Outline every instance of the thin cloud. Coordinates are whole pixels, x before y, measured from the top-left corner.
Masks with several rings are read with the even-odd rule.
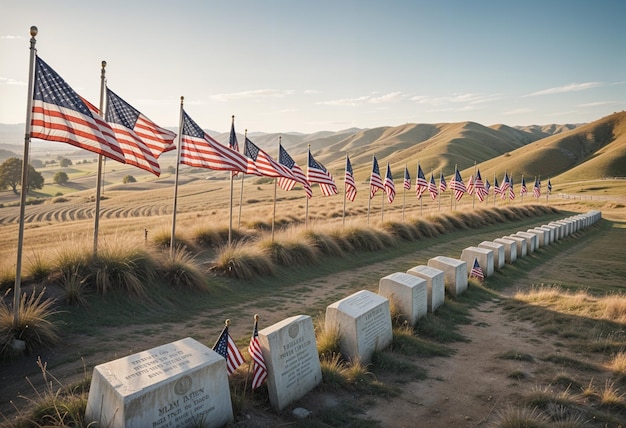
[[[322,105],[345,106],[356,106],[364,104],[372,97],[369,96],[363,96],[361,97],[332,100],[319,102],[318,104]]]
[[[503,115],[514,115],[523,114],[532,113],[534,110],[530,108],[517,108],[519,109],[509,110],[511,111],[502,112]]]
[[[332,100],[320,102],[316,104],[323,105],[346,106],[352,107],[367,104],[386,104],[398,102],[407,97],[403,93],[398,91],[399,92],[393,92],[381,95],[369,95],[353,98],[349,98]]]
[[[211,99],[222,101],[228,101],[246,99],[275,98],[279,98],[287,96],[293,94],[294,90],[261,89],[256,90],[246,91],[232,93],[216,94],[211,96]]]
[[[525,97],[529,97],[536,96],[558,94],[563,93],[576,92],[590,89],[605,85],[600,82],[586,82],[584,83],[572,83],[567,85],[556,87],[546,89],[538,91],[525,95]]]
[[[491,94],[469,93],[456,93],[449,96],[434,97],[428,96],[415,96],[410,99],[418,104],[422,104],[434,106],[440,106],[450,104],[456,104],[463,103],[472,105],[475,104],[485,103],[495,101],[501,98],[501,94]]]
[[[598,101],[600,102],[595,102],[580,104],[576,106],[579,107],[594,107],[601,106],[614,105],[618,103],[614,101]]]
[[[23,40],[26,38],[22,36],[4,35],[2,36],[0,36],[0,39],[15,40]]]
[[[22,86],[26,85],[26,82],[22,81],[19,81],[15,79],[0,77],[0,85],[9,85]]]
[[[371,97],[368,101],[370,103],[376,104],[391,103],[396,102],[401,100],[405,96],[400,92],[393,92],[387,94],[375,97]]]

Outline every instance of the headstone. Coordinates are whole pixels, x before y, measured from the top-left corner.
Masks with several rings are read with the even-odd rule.
[[[558,234],[558,227],[554,225],[546,224],[548,225],[543,225],[540,227],[548,229],[550,232],[550,243],[552,243],[558,240],[559,239]]]
[[[544,245],[550,245],[552,242],[552,236],[553,234],[552,229],[544,226],[540,226],[534,229],[536,229],[544,232]]]
[[[313,323],[310,316],[300,315],[287,318],[258,332],[259,342],[268,371],[267,383],[270,402],[273,409],[279,411],[300,398],[318,385],[322,381],[321,369],[318,355]]]
[[[462,250],[461,259],[467,263],[467,266],[473,266],[475,257],[477,259],[485,277],[493,276],[494,270],[494,261],[493,250],[488,249],[479,247],[471,246],[473,247],[468,247]]]
[[[427,315],[428,296],[426,280],[416,276],[401,272],[397,272],[384,277],[379,280],[379,289],[378,294],[385,297],[396,306],[401,315],[402,320],[407,322],[414,327],[420,317]]]
[[[233,414],[225,359],[213,350],[191,338],[187,338],[99,365],[94,368],[86,409],[85,418],[88,422],[96,421],[99,427],[153,428],[207,426],[212,427],[221,427],[233,421]]]
[[[361,290],[328,306],[326,310],[325,322],[327,328],[337,328],[340,335],[340,351],[343,357],[350,359],[358,358],[363,362],[369,362],[374,351],[384,349],[392,343],[392,325],[388,299],[368,290]]]
[[[490,241],[482,241],[478,246],[478,247],[487,249],[493,251],[494,265],[494,269],[500,269],[504,266],[505,262],[505,252],[504,245],[502,244]]]
[[[538,248],[537,243],[537,235],[526,232],[520,231],[513,235],[521,237],[525,239],[527,243],[527,253],[529,254],[533,252]]]
[[[514,263],[517,259],[517,246],[516,242],[503,236],[503,238],[494,239],[494,242],[504,245],[505,253],[505,261],[510,264]]]
[[[517,250],[517,254],[518,258],[525,257],[527,254],[527,244],[526,239],[518,236],[513,235],[505,236],[505,238],[508,239],[512,240],[516,242]]]
[[[428,260],[428,267],[436,269],[443,272],[444,294],[441,298],[445,300],[445,289],[451,297],[455,297],[466,291],[468,287],[468,272],[467,263],[461,260],[443,256],[437,256]],[[431,289],[436,289],[437,285],[434,278],[439,275],[436,271],[429,272],[432,279],[432,284]],[[406,272],[412,274],[419,272],[424,272],[423,267],[415,272],[416,267]],[[439,303],[443,304],[443,300]]]
[[[537,237],[537,248],[540,248],[546,245],[547,245],[545,237],[545,235],[549,233],[549,232],[535,228],[531,229],[528,229],[527,232],[530,233],[535,234]]]

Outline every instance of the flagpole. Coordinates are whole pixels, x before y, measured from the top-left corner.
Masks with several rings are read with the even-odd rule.
[[[347,189],[346,181],[345,179],[347,171],[345,172],[344,173],[344,186],[343,203],[342,224],[343,227],[345,227],[345,219],[346,209]],[[347,163],[348,155],[346,151],[346,159],[345,166],[347,169]]]
[[[241,182],[240,196],[239,203],[238,225],[238,229],[239,228],[241,227],[241,223],[242,205],[243,199],[244,181],[245,173],[242,173]],[[244,136],[244,145],[247,138],[247,129],[245,129]]]
[[[32,111],[32,104],[34,88],[34,68],[36,53],[36,37],[38,30],[36,26],[30,26],[30,54],[29,67],[28,90],[26,119],[25,130],[25,139],[22,169],[22,178],[20,192],[20,211],[18,235],[18,241],[13,306],[14,312],[14,319],[13,321],[16,328],[19,323],[19,314],[21,287],[22,248],[23,244],[26,198],[28,187],[28,179],[31,123]]]
[[[371,180],[371,175],[370,174],[370,182],[369,180],[370,186],[370,193],[368,201],[367,221],[367,223],[368,227],[369,226],[370,214],[371,201],[372,197],[371,192],[372,192],[371,185],[372,187]],[[373,170],[373,164],[375,157],[375,155],[373,155],[372,168],[372,172]]]
[[[524,179],[524,175],[522,173],[522,176],[520,186],[521,202],[522,206],[524,202],[524,193],[522,191],[522,187],[525,183]]]
[[[549,190],[547,185],[546,188],[546,204],[548,204],[548,196],[550,191]],[[548,179],[548,184],[550,181],[550,179]]]
[[[474,188],[472,194],[472,209],[476,208],[475,207],[475,202],[476,186],[475,182],[476,178],[476,161],[474,161],[474,169],[473,174]]]
[[[273,213],[272,220],[271,238],[271,242],[274,242],[275,222],[276,211],[276,207],[277,183],[278,178],[276,178],[274,184],[275,184],[274,189]],[[279,144],[278,157],[280,163],[280,150],[282,138],[283,137],[279,135]]]
[[[305,193],[305,197],[306,201],[305,206],[305,229],[309,228],[308,227],[308,218],[309,198]],[[308,144],[308,148],[307,167],[307,176],[310,167],[309,166],[309,160],[311,156],[310,151],[310,144]]]
[[[496,174],[494,171],[494,198],[493,203],[495,207],[496,204],[496,183],[497,181]]]
[[[404,179],[403,181],[403,196],[402,215],[402,220],[404,223],[405,206],[406,194],[406,190],[404,187]],[[407,165],[405,162],[405,171],[407,171]]]
[[[100,154],[98,158],[98,166],[96,190],[95,212],[94,219],[94,232],[93,255],[96,256],[97,254],[98,241],[100,208],[101,188],[103,185],[102,175],[103,165],[103,156]],[[105,79],[106,68],[107,63],[103,60],[101,63],[101,79],[100,92],[99,111],[100,115],[104,117],[103,111],[104,107],[104,100],[106,80]]]
[[[457,200],[455,196],[454,201],[454,209],[456,212],[457,204]],[[455,164],[455,181],[456,179],[456,175],[458,171],[458,166],[459,165]]]
[[[386,191],[382,191],[381,194],[382,198],[381,211],[381,223],[384,223],[384,203]]]
[[[439,189],[438,208],[439,213],[441,210],[441,202],[443,190],[442,192],[441,188],[441,178],[443,177],[443,173],[441,169],[440,174],[440,182]]]
[[[232,242],[232,228],[233,206],[233,202],[234,180],[234,176],[235,172],[231,170],[230,175],[230,195],[229,220],[228,241],[229,247]],[[234,120],[235,116],[233,114],[232,116],[231,129],[234,129]]]
[[[180,96],[180,112],[179,127],[178,140],[177,157],[175,179],[174,204],[173,202],[173,214],[171,234],[170,243],[170,255],[173,255],[174,250],[175,246],[175,230],[176,224],[177,202],[178,186],[179,178],[180,158],[182,142],[183,114],[183,110],[184,96]]]

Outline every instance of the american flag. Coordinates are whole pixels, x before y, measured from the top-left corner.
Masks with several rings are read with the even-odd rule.
[[[552,187],[550,179],[548,180],[547,189],[549,193],[552,191]]]
[[[332,176],[323,165],[315,160],[309,149],[308,158],[307,178],[310,183],[318,183],[323,195],[328,196],[336,195],[338,192],[337,187]]]
[[[447,184],[442,171],[440,174],[440,182],[439,191],[442,192],[446,191],[447,189]]]
[[[107,88],[107,105],[105,118],[113,130],[118,141],[124,153],[127,164],[133,165],[159,176],[161,171],[157,159],[162,153],[176,148],[174,141],[176,134],[173,132],[158,126],[112,91]]]
[[[244,358],[234,342],[228,332],[228,326],[226,325],[212,349],[226,359],[228,375],[232,374],[239,366],[245,362]]]
[[[352,166],[348,156],[346,154],[346,162],[345,177],[344,179],[346,198],[353,202],[357,194],[357,190],[354,178]]]
[[[387,165],[387,169],[385,178],[384,183],[384,188],[387,195],[387,199],[390,204],[392,203],[395,197],[396,193],[394,182],[389,163]]]
[[[372,172],[370,179],[370,198],[371,200],[379,189],[384,189],[384,188],[377,160],[374,155],[373,160]]]
[[[474,176],[472,175],[470,175],[466,189],[468,195],[473,195],[474,193]]]
[[[231,149],[231,148],[221,144],[204,132],[183,110],[182,142],[180,153],[180,163],[195,167],[207,168],[214,170],[220,170],[246,172],[248,161],[246,157],[240,153]]]
[[[234,125],[234,114],[232,117],[231,128],[229,138],[229,147],[233,150],[237,152],[239,152],[239,147]],[[233,176],[236,176],[238,173],[238,171],[233,171]]]
[[[528,191],[524,177],[522,176],[520,192],[520,195],[525,195]]]
[[[485,183],[485,187],[486,195],[489,195],[491,187],[492,187],[488,179],[487,179]]]
[[[498,182],[497,177],[494,176],[494,195],[497,195],[502,193],[502,191],[500,187]]]
[[[422,195],[426,190],[428,186],[428,183],[425,178],[423,171],[421,167],[418,162],[417,170],[416,185],[416,195],[417,199],[420,199]]]
[[[431,176],[430,180],[428,184],[428,190],[432,199],[434,200],[438,197],[438,192],[434,176],[431,171]]]
[[[292,174],[294,178],[292,180],[285,177],[279,177],[278,184],[283,190],[288,191],[292,189],[297,182],[302,184],[308,198],[312,198],[312,191],[309,183],[304,173],[279,142],[279,164],[287,168]]]
[[[478,262],[477,258],[475,258],[473,265],[470,272],[470,277],[474,277],[480,280],[484,280],[484,274]]]
[[[509,198],[510,200],[514,200],[516,196],[514,189],[512,174],[509,177]]]
[[[63,142],[98,154],[125,164],[125,157],[112,129],[98,113],[98,109],[77,94],[57,73],[40,58],[36,56],[30,137],[52,141]]]
[[[455,168],[455,175],[452,179],[450,183],[450,187],[454,192],[455,198],[458,202],[461,199],[466,191],[466,188],[458,169]]]
[[[406,190],[410,190],[411,186],[411,181],[408,169],[405,165],[403,188]]]
[[[258,337],[258,322],[255,317],[255,320],[253,332],[248,349],[250,356],[253,361],[253,374],[251,386],[254,389],[258,388],[266,378],[268,374],[262,351],[260,345]]]
[[[479,200],[482,202],[488,194],[488,191],[484,183],[483,183],[481,175],[479,170],[477,170],[475,181],[474,183],[475,193]]]
[[[505,199],[507,196],[510,185],[508,174],[505,171],[505,175],[503,179],[502,183],[500,187],[500,191],[501,199]]]
[[[244,151],[245,155],[248,159],[246,173],[256,175],[275,178],[279,177],[283,177],[291,179],[295,179],[292,173],[283,166],[279,164],[269,155],[257,146],[250,140],[246,137],[244,144]]]
[[[535,198],[539,198],[541,195],[541,183],[539,178],[536,178],[533,188],[533,195]]]

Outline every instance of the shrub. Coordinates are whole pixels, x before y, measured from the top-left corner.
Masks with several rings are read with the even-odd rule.
[[[221,247],[217,252],[214,265],[212,270],[234,278],[248,280],[262,276],[273,275],[275,267],[270,257],[267,252],[257,247],[248,245],[243,245],[238,243]]]
[[[186,251],[184,247],[178,247],[172,252],[164,252],[159,256],[160,261],[158,269],[164,281],[168,284],[175,287],[198,290],[202,291],[207,289],[207,280],[198,263],[194,256],[190,253]]]
[[[135,183],[137,180],[133,177],[135,176],[129,175],[123,176],[122,183],[126,184],[129,183]]]

